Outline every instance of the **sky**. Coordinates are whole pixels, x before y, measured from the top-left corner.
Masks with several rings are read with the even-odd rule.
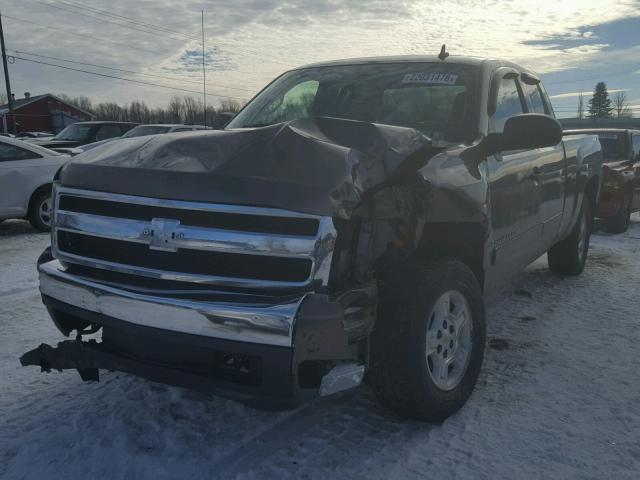
[[[291,68],[323,60],[367,56],[438,53],[443,42],[451,54],[509,59],[540,73],[559,117],[574,117],[580,92],[587,102],[597,81],[605,81],[610,92],[624,91],[636,117],[640,117],[640,0],[594,0],[533,2],[529,0],[444,0],[440,1],[382,0],[237,0],[215,1],[183,0],[109,0],[0,0],[0,6],[10,63],[12,89],[18,99],[24,94],[59,93],[90,96],[94,103],[110,101],[122,104],[141,99],[151,106],[165,106],[173,95],[202,95],[201,14],[204,10],[205,55],[208,103],[218,104],[223,100],[247,101],[274,77]],[[100,73],[102,77],[34,62],[36,61]],[[140,84],[108,76],[144,82]]]

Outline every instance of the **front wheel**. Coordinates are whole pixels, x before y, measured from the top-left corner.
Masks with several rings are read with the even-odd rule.
[[[404,272],[381,292],[380,313],[371,341],[371,360],[368,380],[383,405],[405,417],[431,421],[441,421],[460,409],[469,398],[477,381],[483,358],[485,342],[485,322],[483,298],[479,284],[475,276],[467,266],[455,260],[432,262],[423,269],[412,269]]]
[[[592,227],[591,205],[589,199],[585,197],[577,221],[568,237],[551,247],[548,252],[548,264],[552,273],[559,275],[569,275],[573,276],[581,274],[586,264]]]
[[[32,226],[41,232],[45,232],[50,230],[52,212],[51,208],[52,204],[51,202],[52,198],[50,188],[36,193],[31,202],[29,213],[29,220]]]

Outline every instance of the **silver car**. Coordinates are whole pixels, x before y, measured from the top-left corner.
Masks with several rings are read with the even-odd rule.
[[[51,188],[53,179],[58,169],[71,157],[54,151],[16,139],[4,137],[0,137],[0,221],[10,218],[27,218],[34,227],[41,231],[48,231],[50,227],[51,213]]]

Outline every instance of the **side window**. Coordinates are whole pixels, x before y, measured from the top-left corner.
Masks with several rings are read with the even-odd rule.
[[[126,133],[130,130],[136,126],[134,125],[127,125],[121,124],[120,126],[119,124],[119,129],[122,135]]]
[[[190,128],[186,127],[188,128],[177,128],[172,131],[172,132],[176,132],[191,131],[194,129]]]
[[[545,105],[543,100],[542,95],[539,89],[538,84],[531,85],[522,83],[523,92],[527,101],[529,112],[533,113],[546,114]]]
[[[119,126],[115,125],[102,125],[99,129],[96,135],[96,141],[99,141],[115,137],[121,136],[122,134]]]
[[[491,116],[489,130],[492,133],[500,133],[504,130],[504,125],[507,119],[513,116],[523,113],[523,104],[516,79],[512,78],[503,78],[498,89],[495,113]]]
[[[27,160],[30,159],[41,158],[41,156],[34,152],[9,144],[4,143],[0,143],[0,162],[7,161]]]

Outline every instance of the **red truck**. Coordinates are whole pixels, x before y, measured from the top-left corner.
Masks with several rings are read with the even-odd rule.
[[[640,130],[620,129],[603,129],[577,130],[565,131],[565,135],[586,134],[597,134],[603,151],[604,160],[601,193],[596,207],[595,216],[600,218],[604,229],[611,233],[623,233],[628,229],[631,214],[640,210]]]

